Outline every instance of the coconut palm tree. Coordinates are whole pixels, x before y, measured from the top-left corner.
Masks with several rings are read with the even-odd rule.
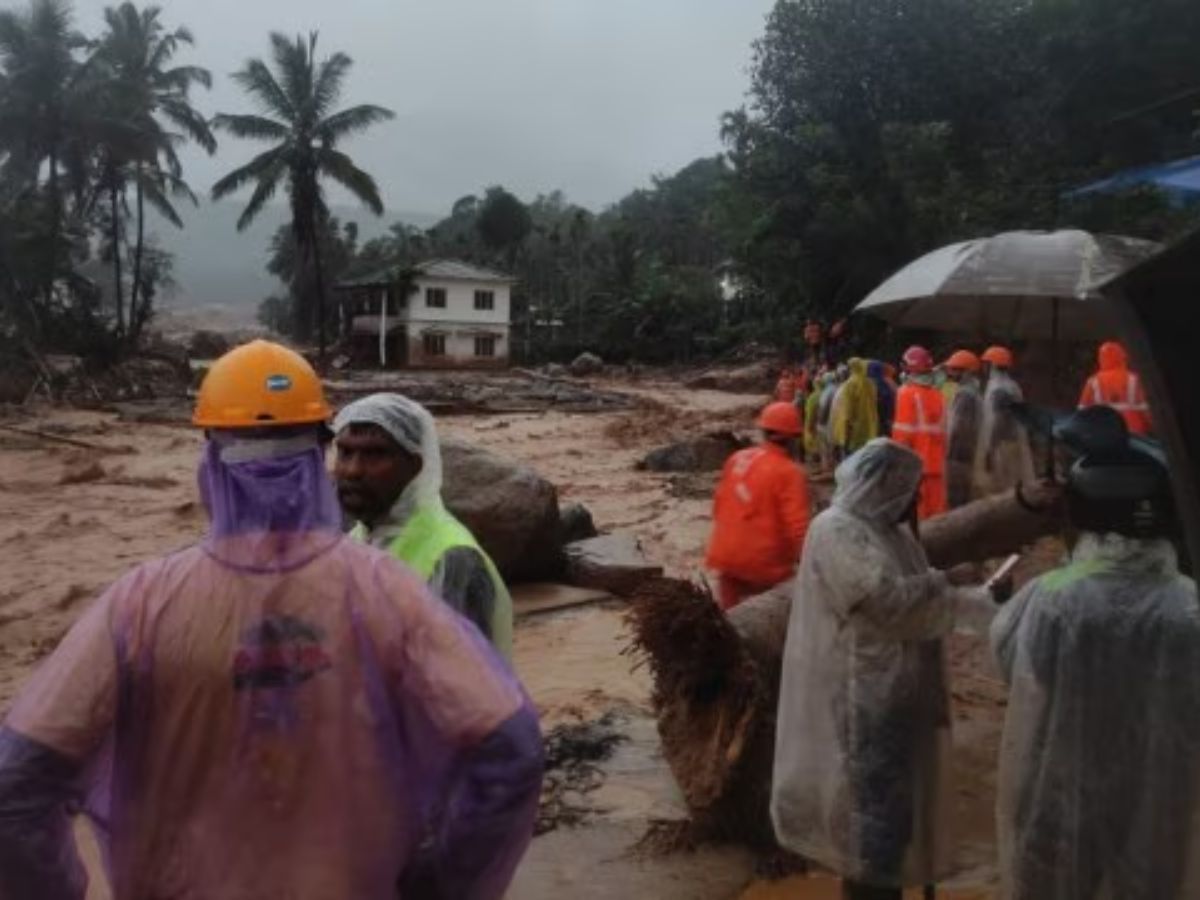
[[[375,180],[337,147],[342,140],[394,117],[391,111],[376,105],[360,105],[334,112],[353,60],[340,52],[318,61],[316,54],[318,34],[290,39],[276,32],[270,36],[274,69],[259,59],[251,60],[233,77],[264,114],[218,115],[212,124],[236,137],[273,143],[270,148],[217,182],[211,196],[218,200],[253,184],[254,190],[238,221],[239,231],[250,225],[286,179],[292,218],[292,235],[303,258],[311,265],[316,296],[315,311],[322,359],[326,348],[325,288],[319,240],[320,224],[329,216],[321,181],[326,178],[342,186],[377,215],[382,214],[383,206]],[[312,336],[313,304],[298,302],[297,334],[303,338]]]
[[[182,177],[182,167],[176,152],[177,145],[190,139],[212,155],[217,144],[207,121],[191,104],[190,94],[193,86],[211,87],[211,73],[200,67],[171,65],[180,47],[194,45],[192,33],[184,27],[168,32],[161,20],[161,9],[153,6],[140,10],[131,2],[105,9],[106,30],[91,60],[94,78],[103,84],[108,114],[126,129],[125,146],[107,146],[103,170],[109,193],[111,237],[115,275],[118,331],[124,331],[121,277],[121,221],[126,212],[125,191],[132,186],[135,197],[136,238],[133,253],[129,305],[129,323],[146,320],[139,312],[139,294],[144,292],[143,265],[145,254],[145,213],[147,203],[178,228],[183,226],[173,200],[184,200],[196,205],[197,199]]]
[[[73,117],[79,110],[77,91],[80,68],[75,52],[85,44],[85,39],[73,30],[69,5],[63,0],[31,0],[26,10],[0,10],[0,68],[3,72],[3,88],[0,92],[0,175],[10,195],[41,188],[40,172],[47,172],[44,197],[48,236],[38,254],[46,303],[50,297],[61,262],[64,208],[61,176],[69,145],[81,131],[74,127]]]

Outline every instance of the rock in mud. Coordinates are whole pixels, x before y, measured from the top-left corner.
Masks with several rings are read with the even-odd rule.
[[[68,466],[63,473],[59,481],[59,485],[72,485],[96,482],[104,479],[108,473],[99,462],[91,461]]]
[[[560,513],[561,530],[559,535],[563,545],[596,537],[598,533],[591,513],[582,503],[571,503],[561,508]]]
[[[769,394],[773,387],[776,373],[772,365],[766,362],[758,362],[732,369],[712,369],[702,373],[686,382],[687,387],[695,389],[707,389],[740,394]]]
[[[543,370],[543,374],[550,378],[565,378],[569,376],[570,372],[567,366],[559,363],[550,363],[545,366]]]
[[[749,442],[728,431],[721,431],[656,449],[647,454],[637,465],[637,469],[658,472],[703,472],[720,470],[731,454],[749,446]]]
[[[636,537],[626,533],[617,533],[575,542],[565,546],[567,582],[577,586],[606,590],[620,596],[629,596],[648,580],[662,575],[662,567],[651,563],[645,556]]]
[[[603,359],[596,355],[591,353],[586,352],[581,354],[570,364],[569,369],[570,373],[577,377],[582,377],[597,374],[603,371],[604,367]]]
[[[512,581],[552,579],[561,574],[563,563],[557,489],[531,469],[461,441],[445,439],[442,446],[444,467],[443,496],[447,506],[472,532],[506,578]]]

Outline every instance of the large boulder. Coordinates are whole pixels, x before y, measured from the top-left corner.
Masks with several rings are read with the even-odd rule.
[[[582,503],[570,503],[560,508],[560,540],[563,545],[595,537],[598,533],[591,513]]]
[[[749,446],[750,442],[728,431],[719,431],[653,450],[637,463],[637,469],[658,472],[703,472],[720,470],[730,455]]]
[[[715,368],[704,372],[686,382],[686,386],[695,389],[707,389],[740,394],[768,394],[773,389],[776,373],[775,367],[767,362],[758,362],[735,368]]]
[[[586,352],[579,355],[569,366],[569,371],[573,376],[580,377],[597,374],[604,370],[604,362],[598,355]]]
[[[557,488],[529,468],[461,441],[446,438],[442,445],[444,472],[443,497],[447,506],[473,533],[507,579],[511,581],[550,579],[560,576],[563,566]]]
[[[636,537],[626,533],[615,533],[567,544],[565,549],[568,583],[578,587],[601,589],[622,596],[629,596],[648,580],[663,575],[662,567],[651,563],[645,556]]]

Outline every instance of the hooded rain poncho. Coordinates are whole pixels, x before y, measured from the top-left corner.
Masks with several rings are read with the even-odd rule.
[[[832,413],[832,426],[833,442],[841,453],[848,455],[854,452],[879,435],[878,400],[875,387],[867,376],[867,362],[861,359],[851,359],[849,363],[850,376],[837,392]]]
[[[1031,582],[1005,606],[992,625],[992,648],[1011,690],[1001,751],[998,815],[1002,895],[1007,900],[1178,900],[1200,897],[1200,620],[1195,583],[1179,573],[1174,549],[1168,542],[1084,533],[1067,566]]]
[[[967,374],[960,380],[949,408],[946,450],[946,468],[947,500],[950,508],[958,508],[970,502],[974,496],[974,465],[979,442],[981,422],[983,417],[983,401],[978,380],[973,375]]]
[[[397,897],[500,898],[530,838],[539,793],[542,751],[536,716],[512,674],[470,625],[453,614],[404,568],[384,554],[343,538],[337,504],[314,433],[307,448],[288,441],[209,440],[200,470],[200,490],[212,524],[203,543],[135,568],[96,600],[20,693],[0,733],[0,882],[5,897],[82,900],[87,888],[74,845],[70,815],[82,807],[97,830],[115,900],[222,897],[226,900],[393,900]]]
[[[997,494],[1011,491],[1020,483],[1032,483],[1035,478],[1031,446],[1027,432],[1011,411],[1012,404],[1023,402],[1023,391],[1007,371],[993,367],[989,376],[983,399],[983,411],[975,464],[975,482],[985,494]]]
[[[934,881],[944,871],[950,848],[946,806],[952,798],[947,788],[950,710],[941,638],[953,627],[960,604],[981,602],[980,590],[954,589],[941,572],[930,569],[920,544],[904,519],[914,500],[923,473],[920,459],[897,443],[879,438],[840,465],[832,507],[815,519],[810,528],[794,595],[783,662],[771,809],[776,835],[783,846],[852,880],[880,886],[916,885]]]
[[[443,467],[441,449],[434,420],[425,407],[398,394],[376,394],[347,405],[334,420],[335,433],[351,425],[370,424],[382,428],[400,446],[423,461],[421,471],[397,499],[387,517],[369,530],[360,522],[351,535],[390,553],[417,569],[437,595],[479,627],[506,659],[511,657],[513,618],[511,597],[500,573],[467,529],[445,507],[442,500]]]

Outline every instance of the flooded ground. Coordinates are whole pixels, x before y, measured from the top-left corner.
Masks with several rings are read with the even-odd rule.
[[[51,649],[99,591],[135,563],[193,542],[205,527],[193,482],[201,436],[187,427],[121,423],[109,414],[47,409],[8,423],[98,445],[101,452],[0,431],[0,674],[0,710],[5,709],[30,668]],[[615,714],[627,739],[604,766],[604,784],[581,799],[591,813],[583,825],[549,832],[535,840],[509,895],[517,900],[626,897],[671,900],[773,900],[836,897],[836,882],[817,877],[770,884],[756,882],[752,854],[737,847],[700,847],[696,852],[644,860],[631,852],[652,822],[684,818],[682,802],[661,756],[649,702],[650,683],[645,671],[631,671],[619,602],[539,615],[520,622],[515,637],[515,665],[542,714],[545,726]],[[707,496],[670,490],[668,477],[634,470],[637,458],[677,434],[750,423],[755,398],[684,389],[675,384],[644,382],[616,386],[654,402],[636,413],[585,415],[558,413],[448,418],[439,423],[444,432],[528,463],[558,486],[562,500],[584,502],[601,529],[635,532],[649,556],[677,575],[698,574],[709,527]],[[994,882],[992,819],[995,753],[1003,711],[1003,689],[989,671],[978,639],[956,638],[952,650],[959,751],[955,756],[960,843],[958,893],[940,892],[939,896],[978,900]],[[106,892],[97,886],[91,896],[101,900]]]

